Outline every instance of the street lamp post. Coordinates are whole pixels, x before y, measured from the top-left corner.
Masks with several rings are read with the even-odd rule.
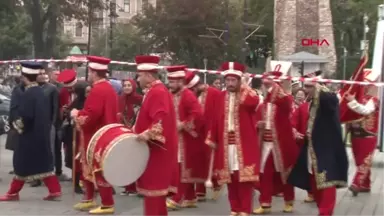
[[[114,28],[118,14],[117,16],[116,11],[116,4],[114,0],[111,0],[110,3],[110,15],[109,13],[110,21],[110,25],[109,46],[109,54],[110,58],[114,57],[112,56],[114,32]]]
[[[368,43],[366,39],[367,39],[366,36],[367,38],[367,34],[369,31],[369,25],[368,27],[367,23],[369,19],[368,15],[365,12],[363,19],[364,28],[363,29],[364,33],[363,31],[363,41],[361,46],[361,50],[363,51],[367,49]]]
[[[119,16],[116,13],[116,4],[115,0],[111,0],[110,3],[110,25],[109,46],[109,54],[110,58],[113,58],[113,49],[114,31],[114,27],[116,22],[116,18]],[[110,75],[112,78],[112,70],[110,70]]]
[[[204,82],[206,85],[207,81],[207,67],[208,59],[206,58],[203,59],[204,67],[204,71],[205,69],[204,74]]]
[[[343,47],[343,80],[347,79],[346,78],[346,63],[348,51],[347,51],[346,47]]]

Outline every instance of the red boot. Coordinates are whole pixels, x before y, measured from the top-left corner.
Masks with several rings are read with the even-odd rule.
[[[0,202],[15,201],[17,201],[21,200],[19,198],[19,194],[7,194],[0,197]]]
[[[8,191],[6,195],[0,197],[0,201],[19,201],[19,193],[23,187],[25,182],[21,180],[15,179],[13,179],[10,185],[10,189]]]
[[[54,176],[50,176],[43,179],[44,184],[46,185],[49,191],[49,195],[43,198],[43,200],[48,201],[59,201],[61,196],[61,187],[59,183],[58,179],[56,175],[52,175]]]

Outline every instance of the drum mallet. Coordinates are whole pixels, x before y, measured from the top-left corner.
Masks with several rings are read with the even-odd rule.
[[[211,153],[209,168],[209,171],[207,180],[205,181],[205,185],[207,188],[211,188],[213,187],[212,178],[213,167],[214,159],[215,150],[213,149],[212,148]]]

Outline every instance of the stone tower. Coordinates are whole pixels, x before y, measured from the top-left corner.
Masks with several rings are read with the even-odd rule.
[[[326,69],[327,73],[334,73],[336,68],[336,61],[337,61],[332,21],[332,15],[331,11],[330,0],[275,0],[274,9],[274,25],[275,57],[276,59],[302,51],[308,52],[328,58],[329,62]],[[302,46],[301,41],[303,38],[318,39],[325,39],[329,44],[329,46]]]

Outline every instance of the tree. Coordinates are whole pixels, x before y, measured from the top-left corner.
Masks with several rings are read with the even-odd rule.
[[[224,28],[224,13],[223,2],[220,0],[196,0],[192,1],[188,0],[163,0],[156,3],[156,8],[149,6],[145,9],[143,14],[139,15],[135,18],[135,25],[139,30],[140,34],[146,36],[146,42],[145,47],[148,47],[148,50],[142,50],[143,53],[159,52],[172,54],[173,63],[180,63],[187,64],[192,67],[201,67],[203,63],[203,58],[206,57],[212,62],[220,58],[219,54],[226,50],[223,43],[216,39],[201,38],[199,35],[207,34],[206,27]]]
[[[11,59],[17,57],[21,58],[26,56],[29,53],[31,53],[31,35],[29,31],[29,21],[27,16],[23,13],[23,9],[19,6],[8,4],[3,4],[6,2],[2,2],[0,5],[0,59]]]
[[[345,47],[348,51],[347,75],[350,76],[359,62],[360,54],[360,41],[363,40],[364,29],[363,20],[364,14],[367,14],[369,19],[368,21],[369,31],[367,34],[367,38],[370,42],[370,47],[369,51],[370,55],[370,60],[372,59],[374,42],[376,33],[377,17],[378,6],[384,2],[380,0],[372,0],[368,1],[360,0],[331,0],[331,4],[335,37],[336,48],[339,60],[338,65],[338,70],[342,71],[343,63],[343,47]]]
[[[48,58],[55,55],[54,52],[54,47],[57,42],[57,35],[60,22],[65,19],[76,18],[82,20],[92,20],[95,11],[104,7],[102,0],[24,0],[23,2],[26,13],[30,16],[32,23],[32,27],[33,43],[36,57],[41,58]],[[89,8],[92,13],[87,13]]]
[[[94,35],[91,46],[93,54],[97,55],[106,56],[110,56],[111,59],[122,61],[128,61],[133,62],[135,57],[141,51],[139,50],[144,49],[143,41],[138,32],[138,29],[130,24],[119,23],[113,28],[112,49],[110,51],[108,47],[109,43],[109,29],[105,29],[104,31],[99,31]]]
[[[243,17],[243,1],[229,0],[196,0],[192,1],[188,0],[159,0],[155,8],[149,7],[140,15],[135,18],[135,25],[139,30],[141,34],[147,36],[147,53],[154,52],[164,52],[171,53],[174,63],[187,64],[192,67],[203,67],[203,59],[208,58],[208,67],[216,67],[222,62],[226,60],[231,60],[243,62],[242,58],[244,43],[244,34],[243,19],[248,23],[259,23],[268,27],[262,29],[264,34],[272,35],[271,27],[264,23],[268,21],[273,21],[273,1],[268,0],[250,1],[247,17]],[[221,41],[215,38],[209,38],[199,37],[202,35],[211,35],[207,27],[229,31],[222,36]],[[262,42],[257,38],[253,38],[247,41],[252,47],[259,47]],[[249,26],[247,35],[254,30]],[[214,32],[218,35],[222,32]],[[273,41],[273,37],[269,38]]]

